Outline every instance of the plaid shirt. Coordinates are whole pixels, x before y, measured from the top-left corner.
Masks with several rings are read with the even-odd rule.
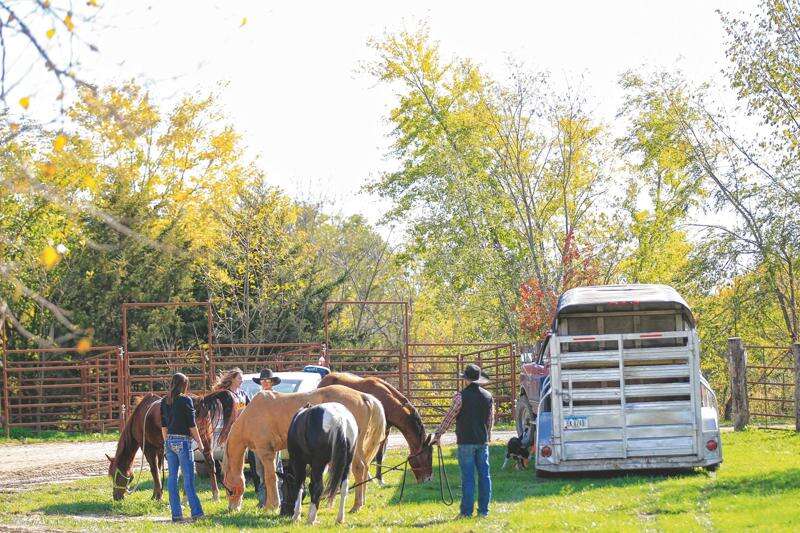
[[[447,431],[460,412],[462,404],[462,397],[461,392],[457,392],[453,398],[451,406],[435,433],[435,437],[438,441],[439,437]],[[491,441],[494,422],[494,402],[492,402],[488,418],[488,440]]]

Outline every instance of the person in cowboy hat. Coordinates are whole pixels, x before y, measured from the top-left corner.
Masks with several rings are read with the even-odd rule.
[[[478,515],[482,517],[488,516],[488,509],[491,498],[491,484],[488,443],[491,439],[491,434],[494,422],[494,401],[490,392],[480,386],[490,381],[477,364],[469,364],[465,368],[461,377],[468,382],[467,386],[454,396],[450,407],[434,436],[434,442],[438,444],[442,435],[455,419],[458,450],[458,460],[461,472],[461,492],[460,517],[472,517],[474,505],[475,470],[478,472]]]
[[[253,377],[252,381],[261,386],[262,390],[269,390],[275,385],[281,383],[281,378],[273,375],[273,372],[268,368],[264,368],[260,373],[260,377]]]

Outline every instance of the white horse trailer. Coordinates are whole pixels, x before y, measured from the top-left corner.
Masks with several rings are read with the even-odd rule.
[[[527,401],[535,416],[535,466],[538,471],[553,472],[706,467],[713,470],[723,461],[716,398],[700,371],[700,349],[693,316],[684,299],[673,288],[662,285],[621,285],[574,288],[560,297],[551,335],[545,340],[536,362],[528,361],[529,395],[531,381],[537,381],[538,401]]]

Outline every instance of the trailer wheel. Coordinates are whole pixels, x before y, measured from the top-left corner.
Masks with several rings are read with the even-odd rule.
[[[718,469],[720,465],[720,463],[716,463],[705,467],[703,468],[708,472],[716,472]]]
[[[534,424],[535,415],[526,395],[523,394],[518,397],[515,415],[517,436],[521,438],[523,435],[526,428],[533,428]]]

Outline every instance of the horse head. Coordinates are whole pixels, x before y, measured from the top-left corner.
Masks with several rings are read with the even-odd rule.
[[[290,464],[283,463],[283,471],[276,471],[276,475],[281,481],[279,485],[280,498],[281,502],[280,509],[280,516],[292,516],[299,491],[295,478],[292,472]]]
[[[433,457],[432,434],[428,434],[418,451],[408,456],[409,464],[418,483],[423,483],[428,481],[432,478],[433,470],[432,465]]]
[[[119,469],[117,460],[106,454],[106,456],[109,461],[109,467],[108,474],[112,481],[112,491],[113,499],[116,501],[122,500],[127,492],[130,484],[133,479],[133,473],[129,467],[125,472]]]
[[[223,477],[222,484],[226,490],[228,498],[230,511],[240,511],[244,493],[245,484],[245,480],[243,472],[236,474],[230,474],[228,467],[228,458],[227,449],[223,453],[222,470],[223,468]]]

